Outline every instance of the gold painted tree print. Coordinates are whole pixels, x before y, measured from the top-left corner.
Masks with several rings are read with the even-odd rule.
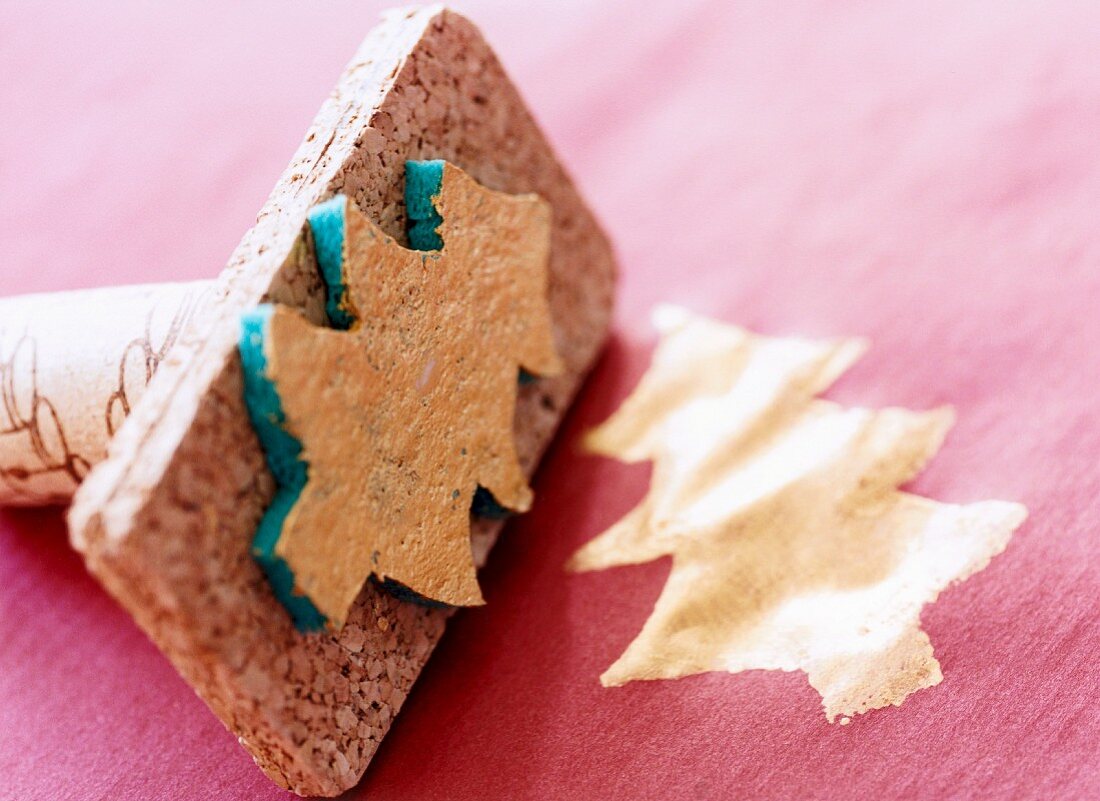
[[[585,439],[590,450],[628,462],[653,461],[651,488],[639,506],[576,553],[569,566],[579,571],[642,563],[671,554],[672,570],[653,611],[639,635],[600,678],[606,687],[641,679],[670,679],[709,671],[802,670],[819,693],[829,722],[901,702],[912,693],[943,680],[929,637],[920,628],[920,610],[948,586],[979,571],[1004,548],[1027,514],[1020,504],[992,501],[961,505],[944,504],[898,490],[938,451],[954,419],[950,409],[926,410],[848,408],[816,398],[859,358],[867,346],[860,340],[815,341],[764,337],[664,306],[654,316],[662,337],[650,369],[619,410]]]

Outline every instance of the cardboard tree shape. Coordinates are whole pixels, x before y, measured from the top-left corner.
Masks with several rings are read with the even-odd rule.
[[[527,511],[533,497],[514,450],[514,421],[519,371],[546,377],[561,372],[546,298],[551,209],[535,195],[513,196],[484,189],[452,164],[410,161],[407,182],[413,244],[429,245],[433,250],[408,250],[383,232],[342,195],[322,205],[309,216],[321,268],[328,285],[328,318],[347,330],[315,326],[301,314],[282,306],[264,306],[246,317],[241,348],[250,412],[281,490],[260,525],[254,550],[300,627],[341,626],[367,575],[397,583],[423,598],[453,605],[482,604],[470,543],[470,509],[480,486],[508,510]],[[269,422],[273,414],[284,421],[280,431]]]

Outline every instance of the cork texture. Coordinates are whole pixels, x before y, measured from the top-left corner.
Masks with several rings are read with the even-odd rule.
[[[126,608],[275,782],[301,795],[335,795],[357,783],[443,631],[448,612],[402,602],[367,584],[338,635],[298,634],[249,553],[250,539],[275,489],[244,408],[236,343],[239,313],[267,300],[294,306],[316,323],[323,323],[323,293],[309,243],[300,237],[309,208],[337,193],[345,193],[388,234],[404,242],[403,172],[405,159],[447,159],[489,188],[512,193],[536,192],[553,207],[549,296],[556,348],[566,366],[563,375],[521,387],[516,410],[516,450],[526,475],[530,475],[605,338],[611,307],[615,263],[608,243],[476,27],[451,11],[435,7],[392,13],[368,36],[320,111],[290,165],[232,257],[203,313],[184,331],[109,447],[108,456],[79,488],[69,517],[74,546],[84,553],[89,568]],[[477,519],[471,539],[476,560],[482,564],[501,523]]]

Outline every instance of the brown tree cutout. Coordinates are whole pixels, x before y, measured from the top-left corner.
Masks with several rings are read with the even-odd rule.
[[[515,196],[487,190],[453,165],[444,166],[437,204],[443,248],[438,251],[408,250],[388,236],[350,202],[346,201],[343,272],[357,323],[348,331],[315,326],[299,313],[277,305],[266,324],[264,344],[268,374],[278,390],[290,433],[301,442],[309,479],[285,518],[274,552],[291,567],[297,588],[337,629],[368,576],[395,581],[426,598],[457,606],[483,603],[470,545],[470,507],[480,485],[508,510],[527,511],[534,496],[515,452],[514,420],[519,369],[544,377],[561,372],[548,300],[551,208],[536,195]]]

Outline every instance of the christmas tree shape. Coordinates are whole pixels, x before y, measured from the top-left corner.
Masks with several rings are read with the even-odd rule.
[[[342,195],[316,209],[310,220],[319,266],[328,287],[329,328],[315,325],[298,312],[279,305],[263,307],[241,322],[246,401],[280,490],[259,529],[254,550],[300,628],[339,627],[368,575],[404,587],[425,599],[457,606],[483,603],[470,546],[470,510],[480,488],[507,510],[526,511],[533,497],[515,452],[513,424],[519,371],[542,376],[560,372],[547,297],[551,215],[549,206],[535,195],[513,196],[490,191],[450,164],[430,162],[408,165],[410,240],[418,249],[407,249],[385,234]]]
[[[629,462],[653,461],[650,491],[635,509],[576,553],[569,566],[579,571],[642,563],[671,554],[672,569],[654,609],[638,636],[600,679],[606,687],[641,679],[675,678],[709,671],[802,670],[821,696],[828,721],[902,702],[911,693],[943,680],[930,640],[920,627],[920,611],[946,587],[983,569],[1027,516],[1019,504],[993,501],[961,505],[943,504],[898,490],[938,451],[954,418],[949,408],[925,412],[848,408],[816,398],[859,358],[866,346],[861,340],[816,341],[763,337],[664,306],[654,316],[662,337],[647,374],[617,412],[585,439],[591,450]]]

